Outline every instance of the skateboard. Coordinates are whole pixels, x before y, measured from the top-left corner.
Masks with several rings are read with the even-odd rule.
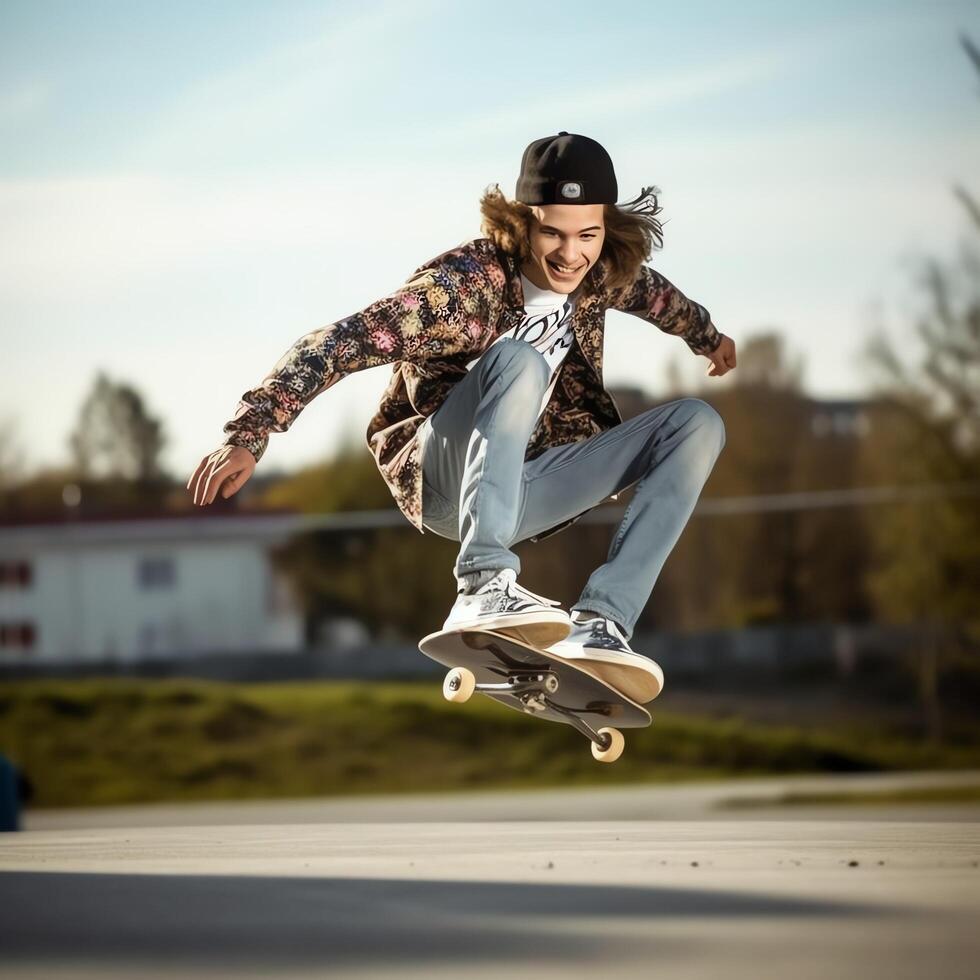
[[[523,713],[573,726],[590,740],[593,757],[600,762],[614,762],[622,755],[626,740],[618,728],[647,727],[653,719],[647,710],[574,663],[508,635],[491,630],[467,630],[463,631],[438,631],[423,638],[418,645],[422,653],[450,669],[444,680],[443,694],[448,701],[460,703],[467,701],[475,691]],[[620,727],[611,727],[604,722],[611,722]]]

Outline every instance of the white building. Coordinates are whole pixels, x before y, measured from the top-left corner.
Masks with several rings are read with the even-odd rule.
[[[303,619],[287,583],[271,564],[270,550],[309,524],[300,514],[240,515],[174,516],[135,520],[88,520],[0,526],[0,663],[59,663],[109,659],[122,660],[213,652],[295,651],[303,646]]]

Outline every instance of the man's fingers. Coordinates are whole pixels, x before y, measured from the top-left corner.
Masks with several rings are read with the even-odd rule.
[[[244,473],[244,469],[240,466],[232,472],[229,468],[233,451],[231,447],[223,447],[204,458],[193,473],[186,487],[192,492],[194,504],[200,506],[212,503],[228,477],[232,479],[229,485],[232,491],[236,488],[235,479]]]
[[[188,489],[192,491],[194,504],[201,504],[204,490],[204,483],[210,462],[210,457],[205,457],[199,464],[191,478],[188,485]]]
[[[195,504],[202,505],[206,503],[213,473],[213,463],[210,459],[206,459],[203,464],[195,486]]]
[[[720,377],[736,366],[735,345],[730,338],[723,336],[722,340],[713,353],[707,355],[711,363],[706,374],[711,377]]]
[[[201,495],[202,485],[205,469],[205,465],[203,462],[195,473],[193,479],[192,491],[195,504],[199,504]]]
[[[227,467],[227,462],[216,464],[210,473],[204,491],[204,502],[208,504],[212,503],[225,478],[228,474]]]
[[[211,491],[214,484],[214,480],[216,475],[220,469],[220,465],[209,456],[205,461],[204,469],[199,478],[198,483],[195,489],[195,503],[202,505],[209,503],[212,496]]]
[[[206,491],[207,471],[206,466],[197,477],[194,488],[194,503],[201,506],[204,502]]]
[[[197,480],[204,467],[205,461],[201,461],[193,472],[187,484],[186,489],[190,490]]]

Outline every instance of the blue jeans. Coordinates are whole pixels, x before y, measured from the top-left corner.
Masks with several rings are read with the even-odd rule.
[[[593,572],[573,609],[591,609],[620,623],[629,638],[667,557],[684,528],[725,441],[724,424],[718,412],[701,399],[689,397],[671,401],[580,442],[551,448],[529,462],[523,460],[550,377],[544,356],[525,341],[507,338],[490,347],[429,419],[423,441],[423,523],[429,530],[462,544],[453,570],[458,582],[464,573],[509,567],[520,573],[520,561],[510,546],[576,516],[635,483],[637,487],[612,540],[606,562]]]

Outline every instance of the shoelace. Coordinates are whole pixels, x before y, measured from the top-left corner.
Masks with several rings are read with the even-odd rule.
[[[556,607],[561,605],[560,601],[550,599],[532,592],[519,584],[515,581],[511,581],[507,588],[513,592],[520,593],[537,601],[544,605],[554,606]]]
[[[536,601],[543,605],[556,606],[561,606],[560,601],[550,599],[532,592],[521,585],[517,583],[515,574],[508,575],[503,573],[500,577],[504,583],[502,590],[515,597],[519,595]],[[491,584],[487,582],[487,587]]]

